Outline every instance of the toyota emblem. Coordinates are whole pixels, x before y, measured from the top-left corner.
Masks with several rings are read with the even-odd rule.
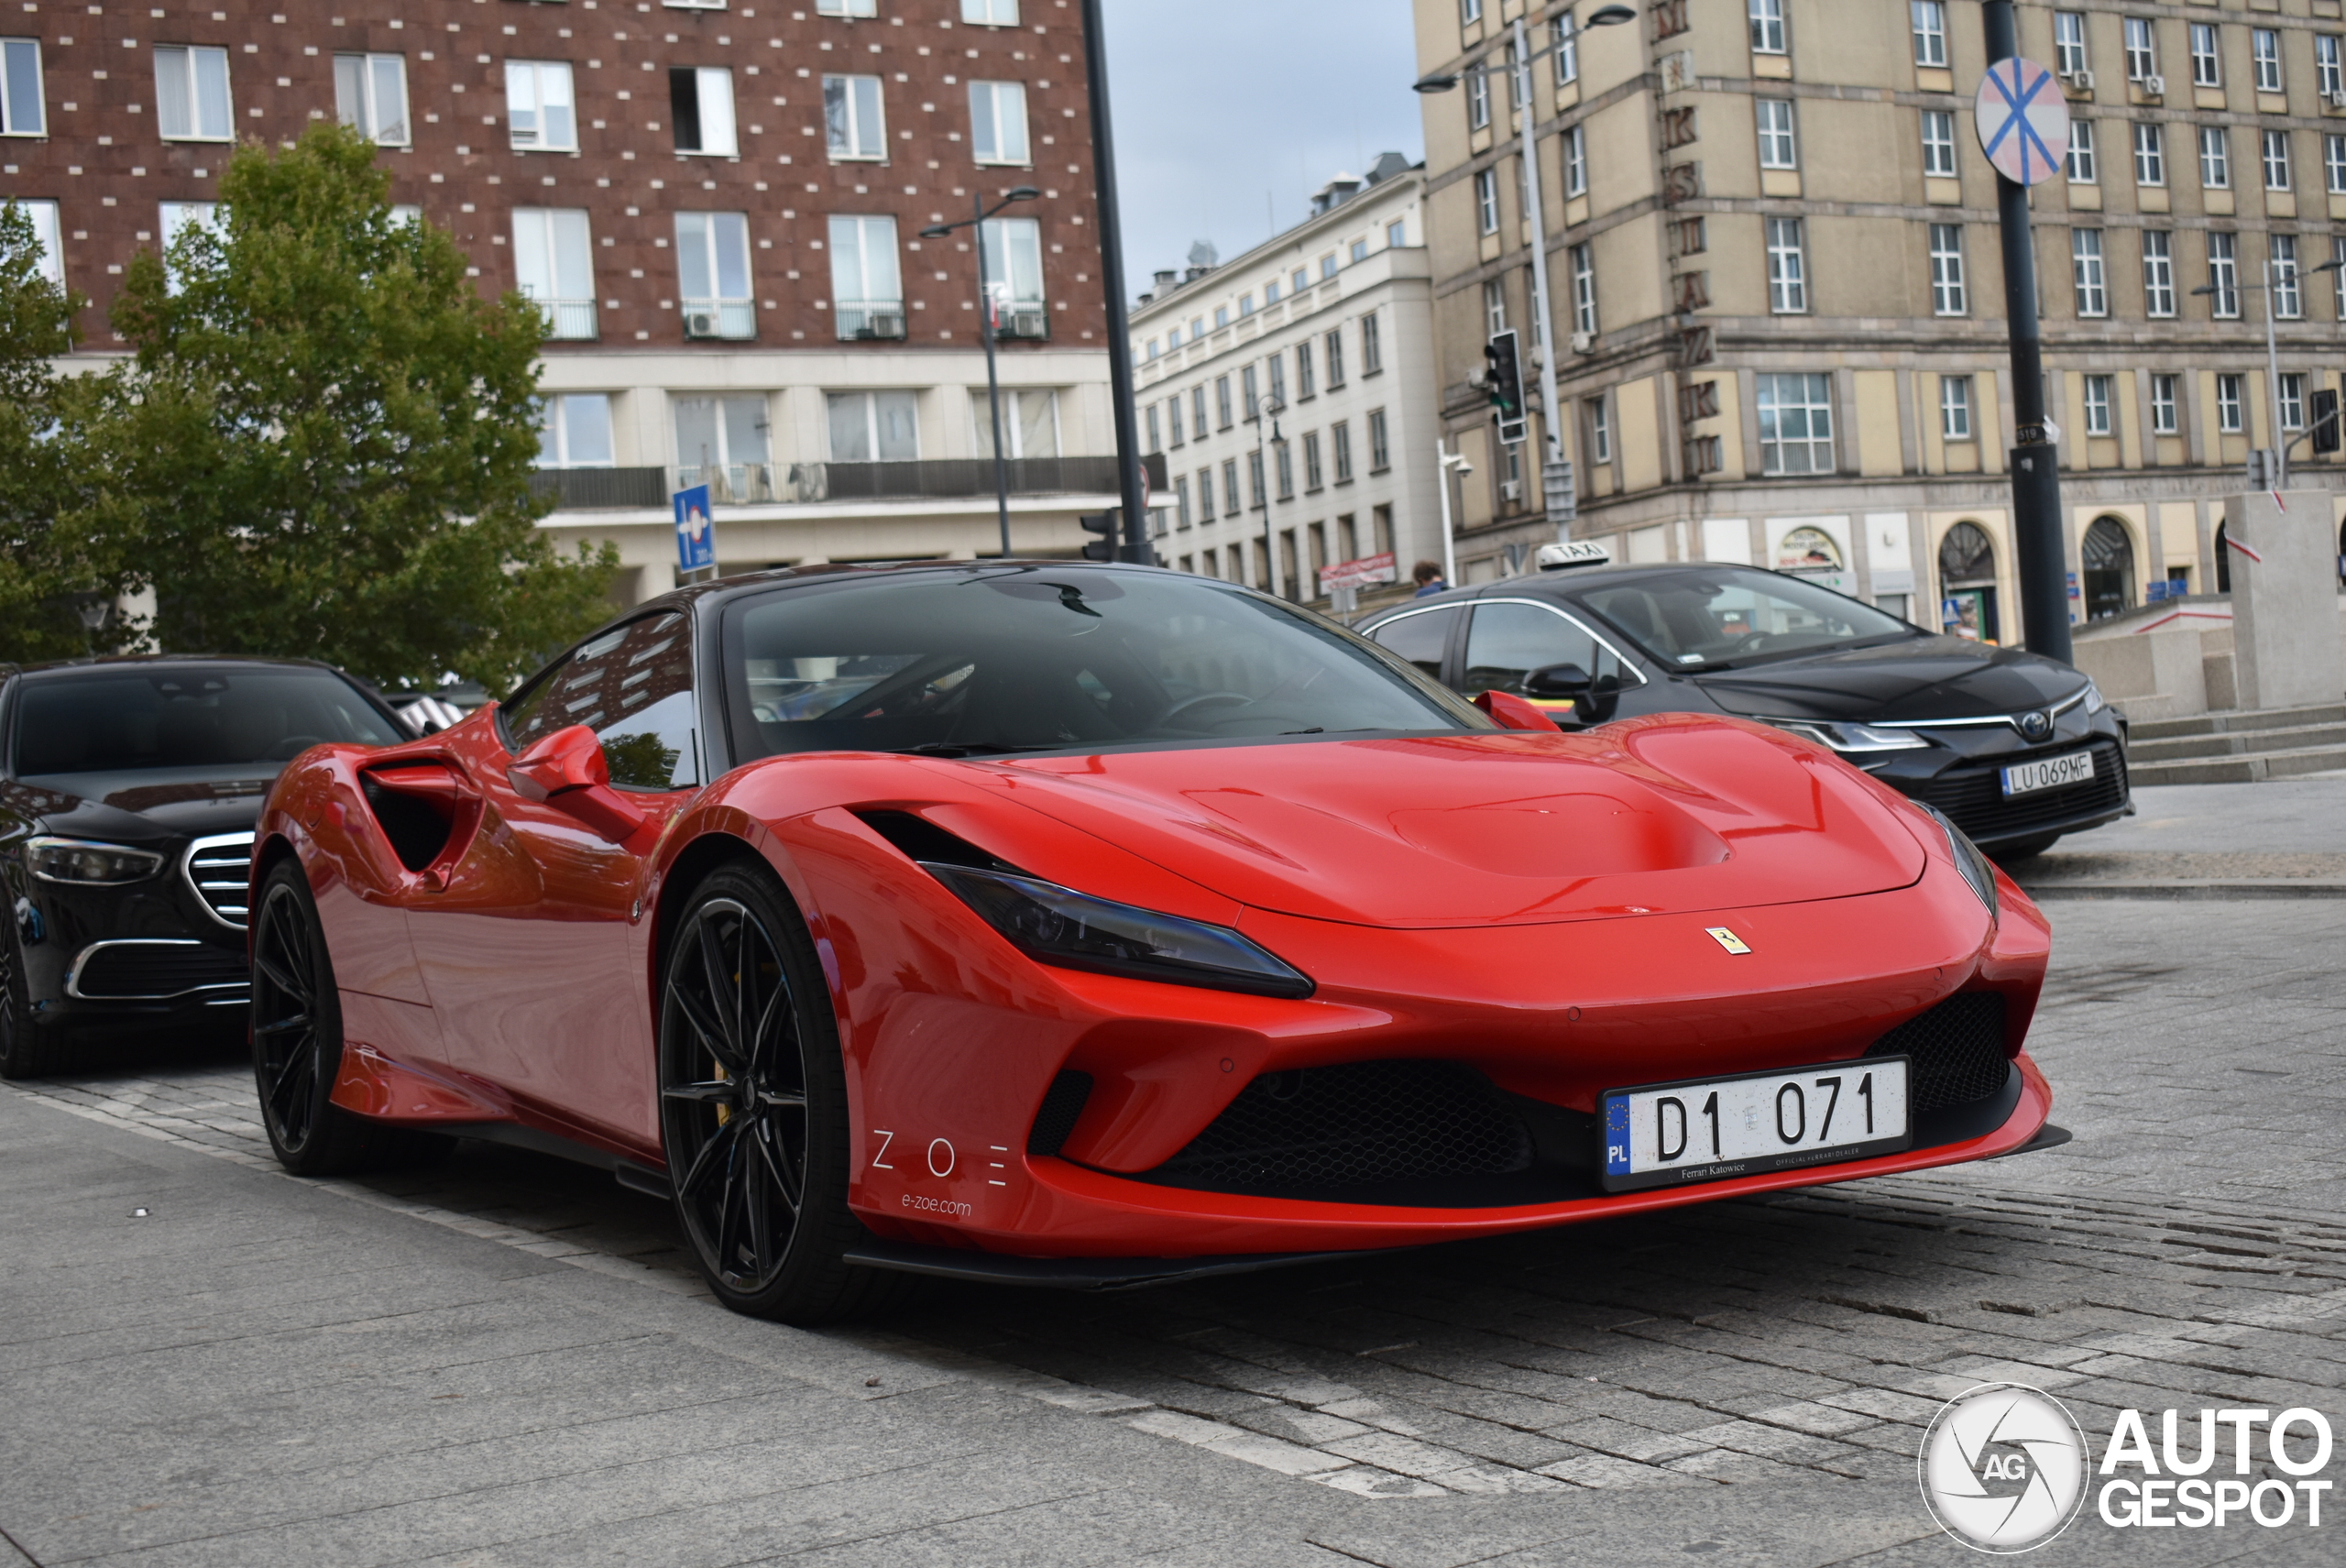
[[[2022,717],[2019,727],[2025,739],[2034,741],[2041,741],[2050,738],[2054,730],[2054,718],[2049,710],[2035,710]]]

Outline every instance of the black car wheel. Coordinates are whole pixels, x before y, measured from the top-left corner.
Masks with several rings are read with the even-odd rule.
[[[251,1005],[253,1062],[265,1127],[278,1160],[296,1176],[329,1176],[411,1160],[448,1147],[450,1140],[368,1121],[332,1103],[331,1095],[343,1057],[342,1018],[330,954],[306,877],[297,861],[283,861],[264,878],[253,921]]]
[[[900,1277],[847,1265],[842,1255],[865,1234],[848,1210],[849,1116],[836,1023],[810,937],[784,893],[759,869],[729,865],[695,889],[669,939],[662,994],[658,1045],[663,1140],[677,1214],[712,1292],[732,1310],[805,1324],[833,1321],[868,1310],[895,1292]]]
[[[20,943],[12,919],[8,929],[0,933],[0,1078],[21,1080],[47,1076],[64,1065],[68,1043],[61,1030],[37,1025],[31,1012]]]

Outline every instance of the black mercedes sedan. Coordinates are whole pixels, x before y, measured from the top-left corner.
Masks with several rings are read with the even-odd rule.
[[[253,828],[262,798],[283,765],[324,740],[388,744],[409,737],[381,701],[332,667],[301,662],[149,655],[0,669],[0,879],[13,913],[0,937],[0,1073],[15,1079],[57,1070],[71,1063],[79,1042],[96,1033],[194,1024],[242,1025],[247,998],[247,901]]]
[[[1821,743],[1902,792],[1944,812],[1983,849],[2006,860],[2040,852],[2063,836],[2104,824],[2130,811],[2123,718],[2077,669],[2027,652],[1930,632],[1798,576],[1725,564],[1603,565],[1601,550],[1573,544],[1540,552],[1566,561],[1529,576],[1447,591],[1401,605],[1363,622],[1359,630],[1464,694],[1499,690],[1529,698],[1567,729],[1661,710],[1724,712],[1775,725]]]

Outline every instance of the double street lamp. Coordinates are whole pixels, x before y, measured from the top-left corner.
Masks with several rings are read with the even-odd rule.
[[[976,227],[980,311],[982,340],[986,357],[1001,550],[1005,560],[1012,554],[1007,497],[1006,460],[997,366],[995,321],[996,299],[988,273],[986,240],[983,225],[1014,204],[1040,198],[1041,191],[1030,186],[1020,186],[1008,191],[995,206],[987,209],[982,193],[972,193],[972,218],[956,223],[932,225],[919,231],[920,238],[947,238],[959,229]],[[1009,247],[1004,243],[1005,263]]]
[[[2264,264],[2263,284],[2235,284],[2221,289],[2212,282],[2189,291],[2194,297],[2221,297],[2251,291],[2264,294],[2267,365],[2267,403],[2273,436],[2274,466],[2267,477],[2273,490],[2286,488],[2287,452],[2290,444],[2282,435],[2280,389],[2274,293],[2285,275],[2288,282],[2301,287],[2303,280],[2346,267],[2346,258],[2339,258],[2301,272],[2293,266],[2278,268],[2269,258]],[[2297,437],[2301,441],[2315,433],[2310,427]]]

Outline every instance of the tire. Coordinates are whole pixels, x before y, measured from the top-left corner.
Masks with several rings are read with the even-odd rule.
[[[761,868],[729,864],[695,888],[676,923],[663,967],[657,1041],[663,1140],[677,1217],[713,1294],[733,1311],[808,1326],[864,1314],[901,1296],[900,1276],[846,1264],[843,1254],[867,1234],[847,1208],[850,1124],[836,1021],[810,937],[785,892]]]
[[[0,933],[0,1078],[16,1080],[45,1077],[66,1067],[71,1042],[63,1029],[37,1024],[32,1014],[19,940],[11,920],[11,928]]]
[[[451,1139],[375,1123],[331,1103],[331,1093],[342,1062],[344,1041],[339,1000],[327,943],[306,878],[297,861],[280,861],[265,877],[254,913],[251,1036],[254,1067],[264,1125],[276,1157],[291,1174],[324,1178],[410,1162],[449,1146]]]
[[[2054,834],[2018,841],[2003,846],[1992,852],[1990,858],[2001,864],[2030,858],[2044,853],[2058,842],[2063,835]]]

